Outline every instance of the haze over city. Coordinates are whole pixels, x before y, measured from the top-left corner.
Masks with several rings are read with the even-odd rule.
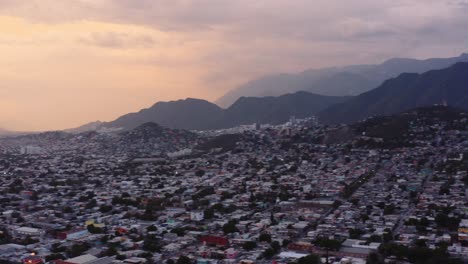
[[[274,73],[297,73],[306,69],[353,64],[379,63],[394,57],[424,58],[457,56],[468,48],[467,24],[468,2],[457,0],[438,1],[398,0],[385,1],[265,0],[252,1],[248,0],[162,0],[158,1],[106,0],[1,0],[0,8],[0,127],[12,130],[33,131],[71,128],[96,120],[110,121],[128,112],[134,112],[158,102],[193,97],[214,101],[230,90],[250,80]]]
[[[468,0],[0,0],[0,264],[468,264]]]

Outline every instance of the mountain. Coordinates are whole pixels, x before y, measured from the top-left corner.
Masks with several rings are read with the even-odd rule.
[[[7,136],[11,134],[13,132],[3,129],[0,128],[0,137],[5,136]]]
[[[299,118],[309,117],[326,108],[329,106],[343,102],[349,99],[349,97],[344,97],[324,96],[301,91],[293,94],[288,94],[276,97],[271,96],[267,97],[242,97],[235,102],[232,106],[226,109],[222,121],[223,127],[231,127],[244,124],[261,123],[277,124],[285,122],[292,116]]]
[[[468,63],[464,62],[460,62],[448,68],[439,70],[433,70],[422,74],[412,73],[405,73],[395,78],[385,81],[382,85],[375,89],[353,98],[343,103],[331,106],[318,114],[319,118],[324,122],[329,123],[348,123],[353,122],[377,115],[388,115],[405,111],[413,108],[438,104],[444,104],[466,110],[468,110]]]
[[[0,128],[0,137],[6,137],[17,136],[32,133],[30,132],[23,132],[13,131],[5,129]]]
[[[134,128],[142,124],[149,122],[154,122],[166,127],[193,130],[211,129],[216,127],[215,121],[220,119],[223,111],[220,107],[207,101],[198,99],[188,98],[189,99],[167,102],[159,102],[147,109],[144,109],[136,113],[131,113],[120,117],[114,121],[102,124],[103,127],[111,127],[129,129]]]
[[[246,97],[240,98],[237,102],[227,109],[223,109],[212,103],[202,100],[189,98],[189,99],[167,102],[160,102],[147,109],[144,109],[136,113],[127,114],[113,121],[101,124],[98,128],[121,128],[125,130],[132,129],[142,124],[149,122],[153,122],[169,128],[173,128],[191,130],[203,130],[228,128],[240,125],[258,123],[266,123],[277,124],[287,121],[292,115],[300,118],[311,116],[328,107],[334,104],[342,103],[350,98],[348,97],[338,97],[318,95],[306,92],[298,92],[293,94],[289,94],[277,97],[264,97],[260,98]]]
[[[317,69],[310,69],[298,74],[282,74],[272,75],[253,80],[230,91],[216,101],[217,104],[223,107],[229,106],[239,98],[243,96],[275,96],[298,91],[307,91],[318,94],[333,96],[347,96],[356,95],[370,90],[378,86],[385,80],[396,77],[403,73],[422,73],[430,70],[446,68],[458,62],[468,62],[468,54],[464,53],[457,57],[447,58],[437,58],[422,60],[403,58],[396,58],[388,60],[381,64],[371,65],[355,65],[340,67]]]
[[[88,131],[97,130],[102,124],[102,122],[100,121],[94,121],[96,122],[91,122],[89,123],[76,128],[68,129],[64,130],[64,132],[75,133],[80,133]]]

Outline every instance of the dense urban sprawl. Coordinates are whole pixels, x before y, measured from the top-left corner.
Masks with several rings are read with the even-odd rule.
[[[73,134],[55,132],[0,139],[0,263],[55,263],[59,264],[154,263],[372,263],[463,263],[468,261],[468,203],[467,194],[468,174],[468,115],[449,108],[439,106],[420,109],[388,118],[373,118],[352,126],[327,126],[317,123],[315,119],[296,120],[280,125],[246,126],[217,131],[191,132],[164,128],[150,123],[128,132],[102,131]]]

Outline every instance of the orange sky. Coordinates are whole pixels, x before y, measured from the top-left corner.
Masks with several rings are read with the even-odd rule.
[[[457,29],[466,34],[466,2],[460,0],[456,6],[451,1],[357,0],[350,5],[340,1],[272,0],[93,0],[2,0],[0,5],[0,127],[15,130],[48,130],[74,127],[96,120],[109,121],[123,114],[151,106],[154,102],[191,97],[202,98],[214,101],[228,90],[249,80],[267,74],[281,72],[296,72],[312,67],[362,63],[376,63],[393,56],[425,57],[459,55],[468,45],[467,36],[458,34]]]
[[[202,97],[213,99],[223,91],[211,91],[201,83],[205,66],[196,64],[195,60],[211,47],[211,43],[200,43],[184,40],[184,36],[165,33],[160,31],[139,26],[83,21],[76,23],[70,23],[47,25],[28,22],[20,18],[0,17],[0,30],[2,34],[0,41],[0,57],[2,58],[0,76],[3,84],[7,86],[0,99],[1,110],[0,119],[6,127],[18,129],[56,129],[78,125],[97,119],[109,120],[129,111],[134,111],[159,101],[188,96]],[[201,89],[193,90],[194,85]]]

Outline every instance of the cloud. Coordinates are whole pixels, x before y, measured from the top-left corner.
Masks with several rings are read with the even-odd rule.
[[[214,31],[223,34],[227,41],[238,39],[246,41],[257,38],[288,38],[299,39],[305,42],[318,41],[353,41],[392,38],[400,36],[409,37],[413,35],[428,33],[428,29],[435,29],[439,32],[454,32],[448,37],[453,37],[462,30],[467,21],[466,12],[467,1],[441,0],[383,0],[379,1],[363,0],[350,1],[308,0],[259,0],[255,1],[243,0],[146,0],[66,0],[62,1],[50,0],[3,0],[0,4],[0,14],[18,16],[35,21],[50,23],[58,23],[89,20],[111,23],[136,24],[167,31],[177,31],[195,34],[201,31]],[[118,41],[114,35],[96,37],[112,43]]]
[[[128,48],[150,48],[155,45],[155,41],[152,36],[148,35],[132,35],[127,33],[107,32],[95,32],[86,37],[79,38],[78,41],[85,44],[89,45],[93,45],[105,48],[125,49]]]
[[[18,121],[34,116],[30,124],[14,121],[15,128],[69,127],[97,119],[109,120],[128,111],[134,111],[152,104],[158,100],[170,100],[190,96],[213,100],[246,81],[268,74],[282,72],[298,72],[306,69],[349,64],[376,63],[392,57],[415,57],[420,58],[452,56],[467,51],[468,43],[468,1],[450,0],[253,0],[0,0],[0,75],[10,99],[8,104],[0,104],[0,112],[16,113]],[[41,112],[35,101],[39,98],[47,107]],[[87,113],[81,112],[81,105],[85,106]],[[5,88],[0,88],[0,94],[5,94]]]

